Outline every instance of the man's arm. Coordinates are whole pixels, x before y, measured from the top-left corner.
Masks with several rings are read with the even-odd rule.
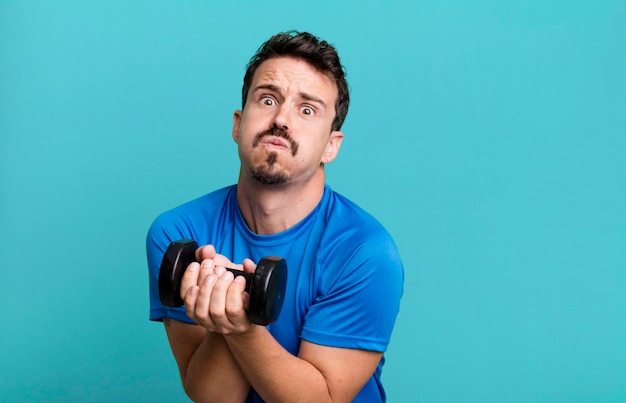
[[[214,249],[206,247],[196,253],[201,263],[192,263],[184,273],[181,285],[181,294],[184,298],[187,315],[198,323],[221,343],[219,351],[224,354],[229,370],[237,369],[241,380],[248,382],[265,401],[278,402],[351,402],[373,374],[382,356],[381,352],[321,346],[302,340],[298,356],[292,355],[279,344],[265,327],[252,324],[245,313],[247,302],[244,297],[245,280],[239,276],[235,278],[232,273],[223,268],[231,263],[220,260],[224,257],[215,254]],[[188,388],[193,391],[203,379],[187,375]],[[241,268],[248,272],[253,272],[256,266],[250,259],[245,259]],[[208,362],[203,359],[196,360],[195,353],[191,360],[200,366]],[[198,369],[198,373],[207,373],[208,369],[202,370]]]
[[[195,402],[243,402],[249,392],[250,385],[244,376],[229,350],[222,335],[209,332],[202,326],[184,323],[166,318],[164,323],[171,349],[177,363],[185,392]]]
[[[265,401],[280,402],[351,402],[374,372],[382,356],[380,352],[322,346],[302,340],[298,357],[292,355],[283,348],[264,327],[252,325],[248,332],[227,334],[224,337],[236,361],[240,363],[241,369],[256,391]]]
[[[302,341],[298,356],[292,355],[279,344],[265,327],[252,324],[247,317],[242,296],[245,284],[241,276],[235,279],[232,273],[208,259],[199,264],[192,264],[184,274],[180,293],[185,296],[185,304],[188,315],[205,328],[220,333],[231,355],[231,368],[238,368],[244,377],[265,401],[278,402],[351,402],[374,372],[383,353],[353,349],[327,347]],[[249,272],[253,271],[256,265],[246,258],[242,267]],[[199,379],[187,379],[198,383]]]

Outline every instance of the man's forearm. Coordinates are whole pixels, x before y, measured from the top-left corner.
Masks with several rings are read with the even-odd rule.
[[[250,385],[229,350],[223,336],[219,334],[207,332],[207,335],[191,358],[183,381],[186,392],[194,402],[221,402],[233,402],[244,401],[249,391]]]
[[[322,402],[331,401],[328,387],[322,373],[310,363],[291,354],[282,347],[264,327],[258,326],[253,326],[250,331],[242,334],[231,334],[224,337],[232,355],[238,363],[245,377],[256,391],[265,401],[280,402]]]

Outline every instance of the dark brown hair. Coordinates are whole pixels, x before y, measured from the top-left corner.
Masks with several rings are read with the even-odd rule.
[[[277,57],[291,57],[303,60],[320,72],[334,80],[338,90],[338,95],[335,106],[336,115],[332,123],[331,130],[340,130],[348,111],[349,103],[349,89],[345,77],[345,73],[336,50],[332,45],[306,32],[290,31],[274,35],[258,48],[256,53],[249,61],[244,79],[242,91],[242,109],[244,108],[249,90],[255,73],[259,66],[266,60]]]

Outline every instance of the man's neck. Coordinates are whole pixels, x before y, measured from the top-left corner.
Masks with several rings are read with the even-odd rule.
[[[243,218],[250,229],[257,234],[274,234],[287,230],[305,218],[318,204],[323,196],[325,181],[323,167],[313,178],[304,184],[264,185],[252,178],[240,175],[237,191],[237,199]]]

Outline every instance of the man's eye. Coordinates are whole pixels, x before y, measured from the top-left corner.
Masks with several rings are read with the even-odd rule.
[[[270,97],[264,97],[262,98],[261,99],[261,103],[268,106],[273,106],[275,103],[274,99],[273,99]]]
[[[301,108],[301,112],[305,115],[312,115],[314,114],[314,110],[310,107],[306,106]]]

